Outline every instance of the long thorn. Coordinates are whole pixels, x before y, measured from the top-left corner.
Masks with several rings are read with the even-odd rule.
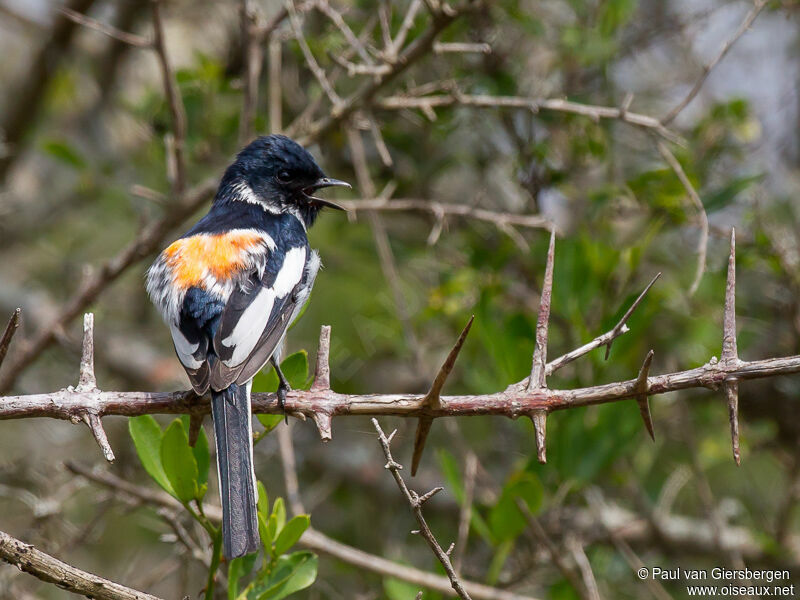
[[[731,228],[730,249],[727,274],[723,326],[722,359],[721,363],[725,366],[735,367],[739,363],[736,330],[735,294],[736,282],[735,259],[735,229]],[[733,457],[737,465],[741,464],[739,433],[738,408],[738,381],[735,379],[725,380],[724,387],[729,416],[732,448]]]
[[[533,423],[535,431],[535,438],[537,450],[537,458],[540,464],[546,464],[546,423],[547,413],[543,410],[539,410],[532,413],[530,417]]]
[[[616,332],[621,331],[630,317],[642,301],[651,288],[660,277],[662,273],[658,272],[635,300],[612,330]],[[604,360],[608,359],[614,338],[612,338],[607,345]]]
[[[434,407],[439,405],[440,394],[447,379],[452,370],[474,320],[474,315],[472,315],[437,373],[430,389],[423,401],[423,406]],[[416,474],[422,455],[427,438],[431,428],[433,419],[429,417],[422,417],[418,420],[413,451],[411,471],[412,477]]]
[[[19,326],[21,310],[21,308],[16,308],[9,320],[2,337],[0,340],[0,364],[1,366],[7,354],[11,341]]]
[[[554,257],[555,231],[552,229],[549,246],[546,267],[537,320],[535,349],[533,354],[531,374],[528,385],[528,391],[545,387],[545,377],[547,357],[548,330],[552,296]]]
[[[637,378],[636,386],[639,393],[636,399],[645,426],[652,440],[655,441],[654,428],[648,402],[648,376],[654,353],[655,352],[651,349],[645,358]]]

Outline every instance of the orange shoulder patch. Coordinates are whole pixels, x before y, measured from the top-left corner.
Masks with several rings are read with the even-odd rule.
[[[167,266],[172,270],[173,282],[181,289],[202,285],[204,278],[209,275],[223,281],[231,277],[247,266],[248,251],[260,246],[263,241],[259,234],[252,232],[234,232],[219,234],[201,234],[178,240],[165,249],[164,256]]]

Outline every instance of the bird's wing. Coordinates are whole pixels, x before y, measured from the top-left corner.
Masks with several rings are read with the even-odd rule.
[[[300,303],[305,301],[307,294],[298,293],[306,286],[308,264],[310,253],[306,245],[291,248],[281,255],[275,254],[271,256],[263,275],[256,285],[236,288],[228,299],[213,340],[214,350],[218,358],[211,367],[210,386],[217,390],[224,389],[233,382],[244,383],[253,377],[269,360],[280,343]]]
[[[202,395],[209,389],[210,369],[207,361],[208,339],[193,320],[182,315],[178,324],[169,324],[176,353],[188,376],[194,390],[198,395]]]

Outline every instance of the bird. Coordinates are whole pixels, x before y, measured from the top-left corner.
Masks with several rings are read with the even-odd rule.
[[[243,148],[225,171],[208,213],[160,253],[146,273],[146,290],[170,330],[175,351],[198,397],[210,391],[223,519],[222,523],[223,553],[228,560],[254,552],[260,547],[251,427],[251,390],[253,377],[270,361],[279,378],[278,402],[285,415],[286,393],[292,390],[280,368],[280,357],[288,326],[302,313],[321,265],[319,254],[309,246],[307,232],[324,208],[344,210],[340,205],[314,195],[322,187],[352,187],[348,183],[327,177],[307,150],[285,135],[260,136]]]

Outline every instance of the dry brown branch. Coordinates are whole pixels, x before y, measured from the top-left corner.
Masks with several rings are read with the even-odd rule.
[[[160,600],[156,597],[124,586],[69,565],[3,532],[0,532],[0,559],[34,576],[43,581],[55,584],[61,588],[80,595],[101,600]]]
[[[471,525],[471,521],[473,510],[473,502],[477,476],[478,462],[477,455],[471,451],[466,454],[464,472],[464,497],[460,507],[459,518],[458,534],[456,542],[456,547],[453,554],[453,565],[456,572],[461,574],[461,565],[466,549]]]
[[[244,67],[244,84],[242,109],[240,117],[239,138],[240,146],[248,143],[253,136],[253,123],[258,102],[258,85],[263,63],[262,38],[258,33],[259,29],[258,13],[248,0],[241,0],[240,7],[240,26],[242,38],[242,47]]]
[[[561,572],[565,579],[584,600],[589,600],[589,594],[582,581],[579,575],[567,561],[534,514],[531,512],[527,504],[521,498],[517,498],[515,502],[528,523],[536,541],[543,546],[550,559],[560,572]]]
[[[292,0],[286,0],[285,5],[289,15],[290,22],[295,38],[298,43],[303,54],[306,64],[318,82],[332,104],[334,113],[342,102],[342,100],[336,92],[328,79],[326,72],[320,67],[313,54],[306,40],[302,31],[302,26],[293,4]]]
[[[391,415],[421,418],[434,418],[450,416],[497,415],[509,417],[531,416],[537,428],[537,450],[541,452],[544,441],[544,415],[550,412],[641,397],[643,388],[651,395],[692,388],[718,389],[729,381],[772,377],[800,372],[800,355],[751,361],[710,360],[703,366],[684,371],[582,388],[564,390],[530,386],[529,382],[549,372],[548,365],[543,366],[545,342],[538,326],[538,337],[532,370],[534,378],[508,386],[504,391],[482,395],[441,396],[437,405],[429,406],[428,395],[412,394],[339,394],[329,388],[329,330],[322,330],[316,371],[322,378],[307,391],[293,391],[287,395],[286,409],[289,414],[311,417],[317,425],[322,439],[331,439],[331,417],[349,415]],[[0,419],[47,417],[73,420],[87,413],[100,417],[113,414],[130,416],[157,413],[180,414],[206,414],[210,411],[207,398],[198,399],[193,393],[100,392],[91,393],[69,388],[57,392],[0,398]],[[277,414],[280,410],[274,394],[253,394],[253,412]],[[552,288],[546,284],[542,297],[546,300]],[[540,317],[547,306],[548,301],[540,306]],[[565,364],[562,357],[550,364]],[[548,259],[548,272],[552,267],[552,260]],[[545,282],[553,276],[546,273]],[[576,356],[575,350],[566,356]],[[599,339],[609,340],[605,334]],[[540,318],[540,325],[547,321]]]
[[[680,181],[697,212],[700,225],[700,235],[697,246],[697,264],[695,276],[688,292],[690,296],[696,292],[699,286],[706,267],[706,259],[709,234],[709,226],[707,214],[704,206],[697,192],[684,171],[678,160],[662,141],[657,141],[657,147],[661,154]]]
[[[388,199],[378,198],[364,198],[366,199],[337,201],[352,214],[360,212],[420,212],[432,214],[437,220],[441,221],[447,216],[453,216],[491,223],[499,228],[508,225],[527,228],[553,230],[553,223],[541,215],[531,214],[519,214],[493,211],[466,204],[445,203],[434,200],[407,198]]]
[[[482,108],[513,108],[526,109],[534,112],[543,111],[554,111],[582,115],[596,120],[603,119],[616,119],[638,127],[653,131],[668,141],[683,145],[683,139],[667,128],[656,118],[633,112],[621,107],[611,107],[582,104],[559,98],[552,99],[511,96],[498,96],[450,93],[418,97],[412,96],[393,96],[377,99],[374,103],[375,107],[386,110],[437,108],[461,105]]]
[[[390,448],[390,444],[396,430],[387,437],[381,428],[377,420],[373,418],[372,422],[378,434],[380,443],[387,461],[385,468],[390,471],[403,495],[409,504],[420,527],[419,533],[426,541],[434,554],[444,568],[452,587],[462,600],[471,600],[470,596],[459,579],[452,565],[449,555],[452,550],[452,544],[449,551],[445,552],[430,529],[424,517],[422,510],[423,504],[443,489],[439,486],[420,496],[414,491],[408,488],[400,473],[402,466],[393,459]]]
[[[360,568],[386,576],[393,577],[451,596],[456,595],[448,578],[385,559],[339,542],[310,527],[302,536],[299,543],[306,548],[328,555]],[[67,462],[64,466],[71,472],[119,493],[146,503],[178,510],[182,508],[178,501],[165,493],[158,490],[138,486],[109,473],[91,469],[75,463]],[[464,581],[463,585],[475,600],[535,600],[534,598],[517,594],[475,582]],[[205,515],[214,522],[219,522],[222,512],[220,507],[211,505],[205,508]]]
[[[161,0],[151,0],[154,35],[153,44],[161,70],[162,81],[171,117],[172,127],[172,141],[167,144],[171,167],[167,171],[173,171],[172,184],[174,195],[179,198],[185,190],[186,182],[185,144],[187,123],[185,109],[177,84],[166,47],[163,18],[161,12]]]
[[[467,13],[476,10],[480,2],[462,4],[450,10],[437,13],[433,17],[429,26],[402,51],[391,65],[391,70],[384,74],[378,75],[340,102],[329,114],[310,124],[298,141],[306,146],[311,139],[316,139],[328,132],[347,119],[359,108],[371,104],[376,94],[384,87],[404,72],[411,66],[432,51],[432,46],[438,35],[458,18]],[[290,136],[296,134],[293,127],[289,127]]]
[[[667,125],[672,122],[697,95],[715,66],[721,61],[736,42],[750,27],[767,3],[767,0],[755,0],[754,5],[750,11],[748,12],[732,37],[724,42],[716,56],[708,63],[704,66],[701,74],[687,95],[672,109],[661,120],[662,124]]]
[[[113,26],[103,23],[74,10],[68,7],[62,7],[58,10],[66,17],[76,23],[119,41],[132,46],[142,48],[153,48],[153,42],[145,37],[120,30]]]
[[[585,553],[583,545],[574,535],[568,535],[565,542],[565,545],[572,555],[581,575],[588,600],[601,600],[596,580],[593,573],[590,562]]]

